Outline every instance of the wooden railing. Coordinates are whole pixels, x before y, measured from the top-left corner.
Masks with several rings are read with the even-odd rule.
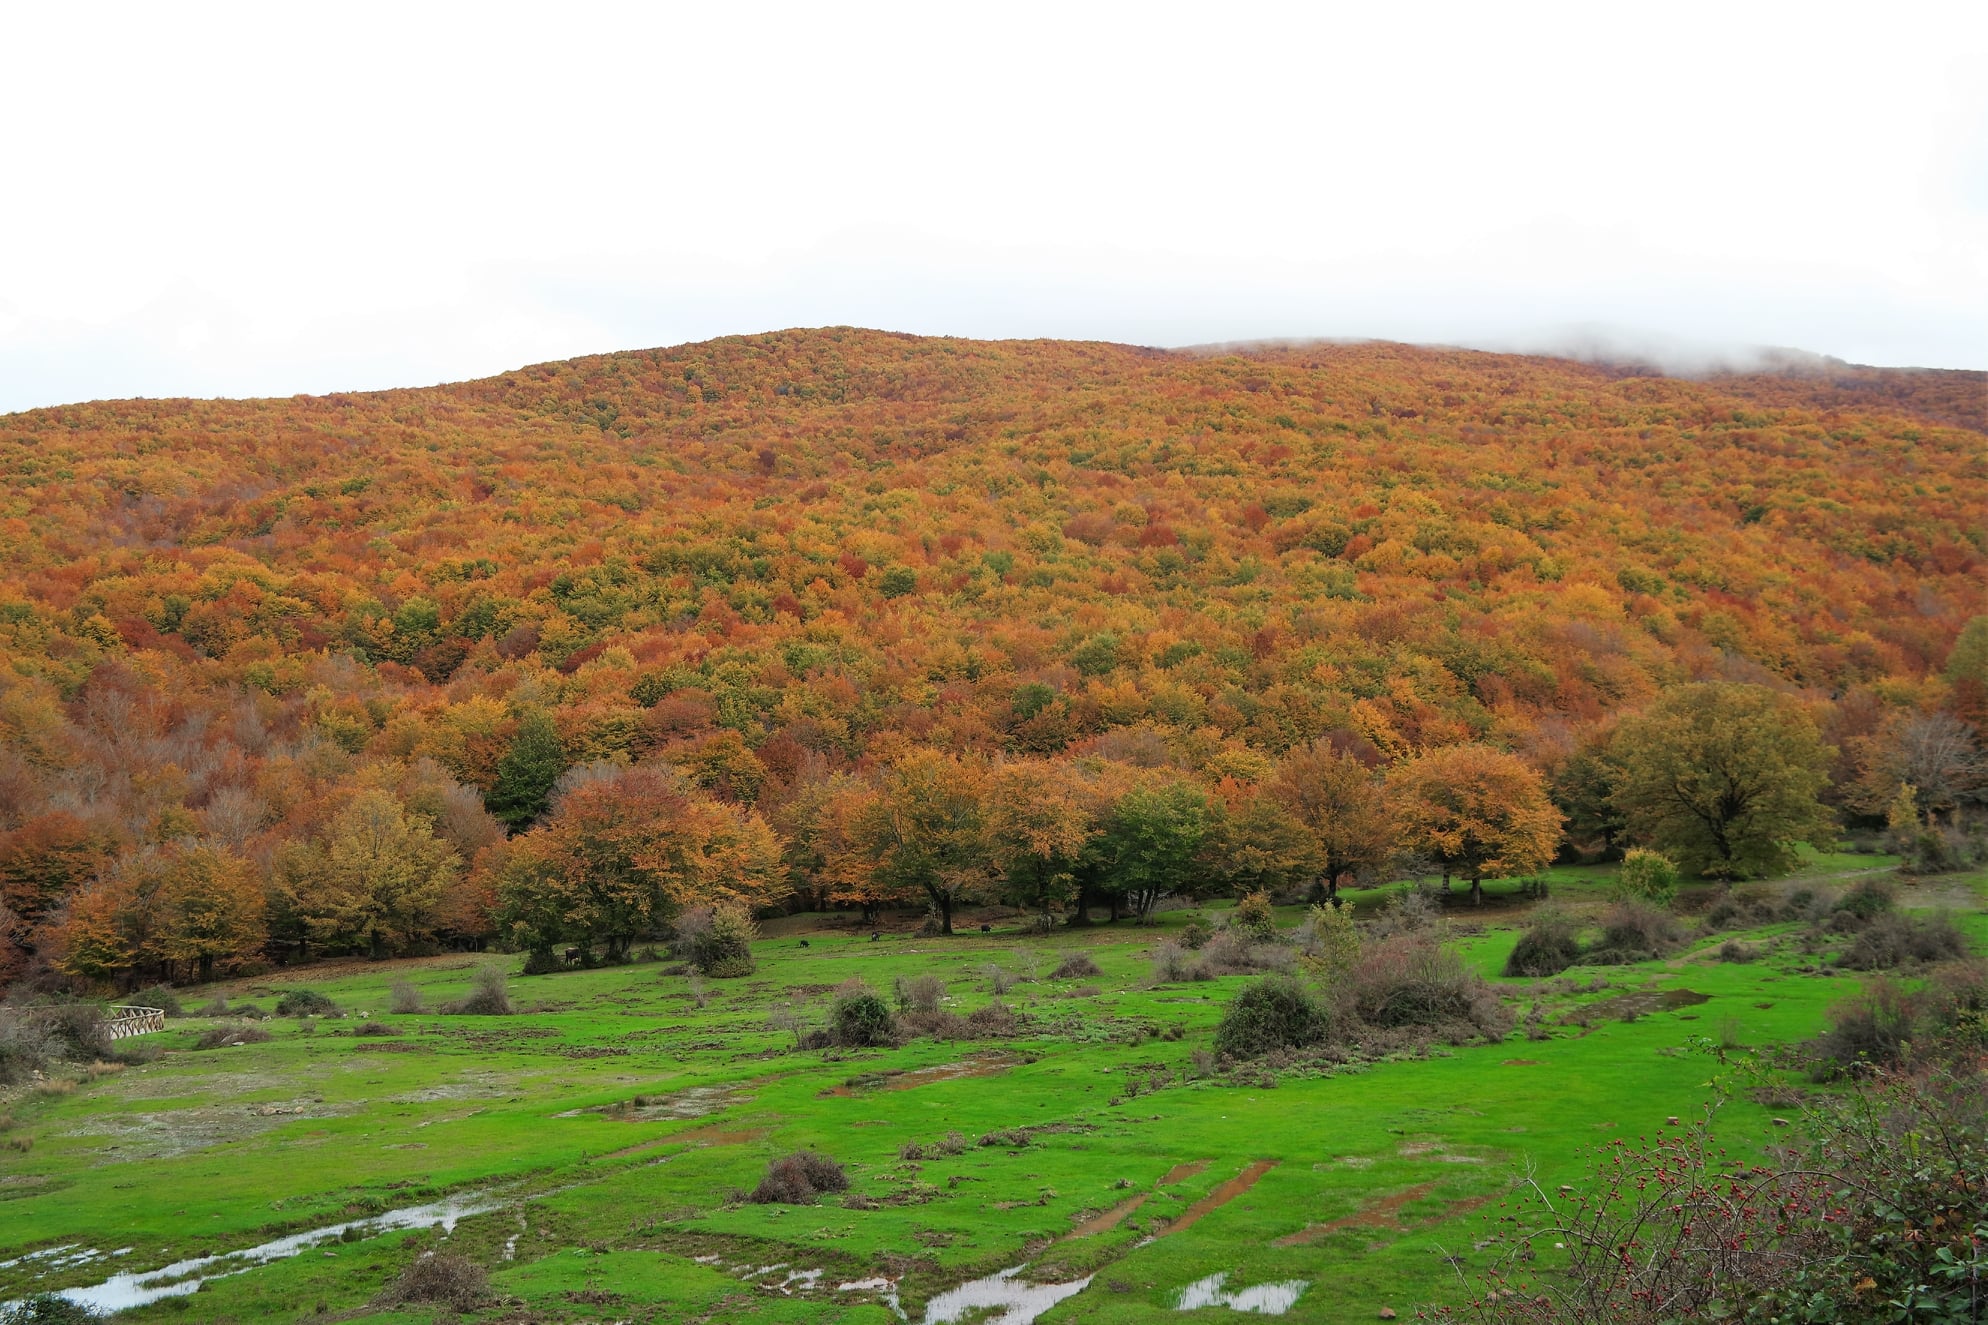
[[[112,1005],[106,1008],[104,1023],[113,1041],[165,1029],[165,1013],[162,1009],[130,1005]]]

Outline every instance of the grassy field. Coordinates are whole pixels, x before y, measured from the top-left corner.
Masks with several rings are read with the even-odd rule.
[[[1200,1076],[1194,1062],[1240,978],[1156,986],[1149,952],[1189,917],[1170,911],[1157,930],[1123,924],[1026,938],[1012,931],[940,939],[832,928],[830,917],[795,917],[769,927],[753,978],[704,984],[651,963],[510,980],[519,1016],[390,1014],[390,985],[410,981],[431,1007],[464,993],[485,957],[326,965],[198,991],[270,1009],[287,988],[318,989],[351,1016],[264,1021],[269,1041],[196,1052],[196,1038],[226,1021],[190,1015],[148,1039],[156,1058],[56,1090],[16,1094],[0,1160],[0,1298],[88,1284],[356,1220],[354,1232],[232,1274],[130,1311],[124,1319],[430,1321],[433,1310],[375,1310],[368,1302],[443,1231],[364,1222],[456,1196],[447,1245],[491,1267],[492,1320],[888,1320],[946,1314],[946,1289],[1018,1265],[1034,1283],[1093,1279],[1043,1320],[1131,1322],[1174,1310],[1185,1287],[1222,1273],[1226,1292],[1302,1280],[1289,1320],[1340,1322],[1454,1297],[1458,1274],[1487,1262],[1490,1221],[1525,1167],[1549,1186],[1583,1181],[1597,1145],[1701,1113],[1723,1064],[1707,1045],[1762,1045],[1809,1037],[1855,984],[1786,943],[1755,964],[1718,962],[1714,938],[1663,961],[1519,982],[1496,976],[1532,903],[1495,884],[1484,906],[1450,908],[1456,943],[1522,1012],[1539,1003],[1551,1034],[1285,1075]],[[1034,976],[1005,997],[1028,1021],[1013,1038],[803,1053],[771,1020],[785,1008],[821,1024],[832,988],[857,977],[888,993],[895,977],[939,976],[958,1012],[992,1001],[988,964]],[[734,1203],[775,1157],[808,1146],[847,1165],[851,1192],[805,1208]],[[1902,885],[1900,905],[1957,908],[1978,946],[1988,946],[1988,874]],[[1736,1151],[1755,1149],[1775,1131],[1770,1111],[1738,1093],[1718,1114],[1719,1134]],[[1549,876],[1553,904],[1581,914],[1606,897],[1606,872],[1575,869]],[[1881,857],[1816,857],[1793,887],[1889,869]],[[1090,952],[1102,976],[1049,979],[1062,956]],[[1669,1009],[1622,995],[1669,990],[1707,996]],[[900,1158],[952,1132],[969,1142],[959,1153]],[[384,1019],[399,1035],[358,1034]]]

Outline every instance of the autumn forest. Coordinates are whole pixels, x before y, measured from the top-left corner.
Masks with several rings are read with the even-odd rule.
[[[707,907],[719,926],[784,910],[925,910],[946,931],[961,907],[1002,903],[1047,925],[1138,918],[1170,896],[1329,897],[1348,882],[1439,870],[1460,888],[1652,845],[1702,877],[1750,878],[1786,870],[1800,844],[1890,833],[1898,850],[1949,851],[1984,793],[1979,734],[1988,720],[1988,390],[1983,374],[1815,367],[1687,381],[1566,361],[1380,344],[1265,346],[1202,354],[1063,342],[971,342],[832,328],[545,364],[452,387],[280,400],[107,402],[0,416],[0,982],[130,989],[343,955],[491,948],[613,961]],[[1665,789],[1711,768],[1744,803],[1711,828]]]

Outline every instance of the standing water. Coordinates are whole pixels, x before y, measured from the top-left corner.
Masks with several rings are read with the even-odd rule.
[[[427,1205],[407,1208],[290,1235],[246,1249],[179,1261],[155,1270],[117,1274],[97,1284],[60,1290],[55,1295],[104,1313],[126,1310],[166,1298],[194,1293],[209,1280],[240,1273],[259,1265],[293,1256],[322,1242],[335,1241],[350,1228],[370,1233],[437,1226],[450,1233],[461,1218],[495,1209],[501,1202],[489,1194],[468,1194]]]

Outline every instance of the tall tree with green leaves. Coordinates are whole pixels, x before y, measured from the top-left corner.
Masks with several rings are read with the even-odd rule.
[[[1610,750],[1620,773],[1611,800],[1622,813],[1630,836],[1649,844],[1700,876],[1725,879],[1758,877],[1783,872],[1795,864],[1797,845],[1830,831],[1832,818],[1819,799],[1834,751],[1824,743],[1812,719],[1794,699],[1756,684],[1711,682],[1682,685],[1663,694],[1644,714],[1621,723]]]
[[[568,758],[550,715],[534,708],[523,715],[509,747],[497,766],[495,783],[485,801],[490,813],[516,833],[541,818],[548,808],[553,787],[568,765]]]

